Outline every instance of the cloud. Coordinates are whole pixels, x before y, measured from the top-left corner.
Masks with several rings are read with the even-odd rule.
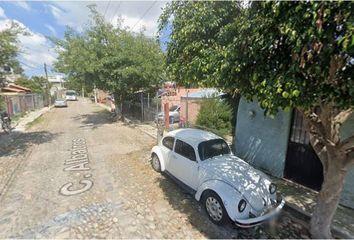
[[[5,10],[4,12],[3,8],[0,7],[0,18],[7,18],[5,14]]]
[[[36,69],[41,69],[45,62],[50,68],[55,61],[57,54],[52,46],[51,42],[43,35],[32,31],[20,21],[7,19],[5,20],[0,20],[0,30],[2,30],[11,27],[12,22],[16,23],[25,30],[27,34],[22,34],[18,36],[20,50],[19,57],[18,57],[24,70],[28,71]]]
[[[57,34],[57,33],[54,27],[48,24],[45,24],[45,26],[52,34],[52,35],[56,36]]]
[[[119,17],[123,18],[123,26],[127,27],[131,30],[138,32],[143,28],[146,30],[144,34],[151,36],[156,35],[158,25],[157,20],[162,12],[162,8],[166,3],[166,1],[110,1],[112,2],[104,1],[89,2],[81,1],[74,1],[70,2],[64,1],[59,1],[47,5],[54,18],[56,19],[56,23],[63,26],[69,26],[79,31],[82,31],[88,22],[90,13],[87,6],[91,4],[96,4],[97,8],[97,11],[105,17],[106,21],[116,24]]]
[[[20,7],[26,10],[27,11],[31,11],[31,7],[27,2],[23,1],[12,1],[11,3],[18,6],[19,7]]]

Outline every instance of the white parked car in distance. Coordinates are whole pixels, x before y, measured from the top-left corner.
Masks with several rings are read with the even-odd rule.
[[[171,123],[175,123],[180,121],[180,106],[175,105],[171,107],[170,106],[169,113],[169,122]],[[155,120],[156,121],[164,122],[164,112],[159,112]]]
[[[276,187],[266,175],[250,166],[249,164],[232,154],[228,145],[223,139],[212,133],[196,129],[190,129],[180,129],[170,132],[162,139],[158,145],[153,147],[151,154],[152,158],[151,162],[153,169],[159,172],[165,172],[187,189],[194,194],[195,199],[201,202],[210,220],[216,224],[221,225],[231,220],[239,227],[251,227],[262,223],[275,217],[284,206],[285,201],[277,197],[276,192]]]
[[[67,103],[66,99],[62,99],[58,98],[60,99],[56,99],[54,103],[54,106],[57,107],[67,107]]]
[[[71,101],[77,101],[78,99],[77,100],[77,95],[76,91],[72,90],[67,90],[65,93],[65,99]]]

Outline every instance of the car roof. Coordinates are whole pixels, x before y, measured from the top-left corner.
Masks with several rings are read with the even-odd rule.
[[[213,133],[206,131],[198,129],[188,128],[184,128],[182,129],[178,129],[170,132],[165,136],[169,136],[177,138],[195,147],[201,142],[202,142],[214,139],[222,139],[221,137]]]

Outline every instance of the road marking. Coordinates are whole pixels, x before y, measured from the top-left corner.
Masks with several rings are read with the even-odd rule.
[[[90,167],[86,166],[90,163],[89,162],[87,150],[86,141],[84,138],[77,138],[72,140],[71,158],[66,160],[63,165],[69,165],[64,168],[63,171],[89,171]],[[60,188],[59,193],[65,196],[70,196],[79,194],[85,192],[89,190],[93,187],[93,182],[89,179],[84,179],[79,181],[79,184],[74,184],[73,182],[69,182],[65,184]],[[87,173],[84,176],[84,178],[91,178],[93,174]]]

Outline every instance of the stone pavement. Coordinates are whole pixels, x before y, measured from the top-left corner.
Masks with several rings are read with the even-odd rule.
[[[198,202],[169,178],[152,170],[150,164],[150,150],[155,141],[132,126],[120,122],[111,123],[108,113],[88,102],[70,102],[68,108],[54,109],[43,116],[43,120],[24,133],[15,132],[21,136],[5,151],[0,152],[0,238],[154,238],[303,238],[309,238],[308,232],[305,227],[295,221],[285,212],[280,217],[279,223],[274,226],[262,226],[250,229],[240,229],[233,226],[218,227],[209,221]],[[75,172],[64,171],[65,163],[70,157],[73,141],[79,138],[85,138],[89,157],[88,170]],[[67,197],[68,192],[58,190],[65,187],[74,192],[81,189],[84,180],[95,183],[87,191]]]
[[[316,203],[316,196],[318,192],[308,188],[285,179],[281,179],[272,177],[273,180],[278,186],[279,191],[285,199],[287,203],[287,205],[300,214],[303,215],[301,218],[306,217],[308,221]],[[333,227],[335,231],[335,235],[340,235],[337,237],[346,238],[354,238],[354,210],[349,208],[344,207],[340,205],[337,210],[333,223]],[[133,121],[128,119],[129,125],[139,130],[148,135],[156,140],[157,136],[157,130],[156,126],[152,123],[140,123],[140,121]],[[107,106],[102,104],[98,104],[102,107],[108,110],[110,109]],[[303,234],[302,238],[306,238],[306,234]],[[306,226],[309,223],[305,223]]]

